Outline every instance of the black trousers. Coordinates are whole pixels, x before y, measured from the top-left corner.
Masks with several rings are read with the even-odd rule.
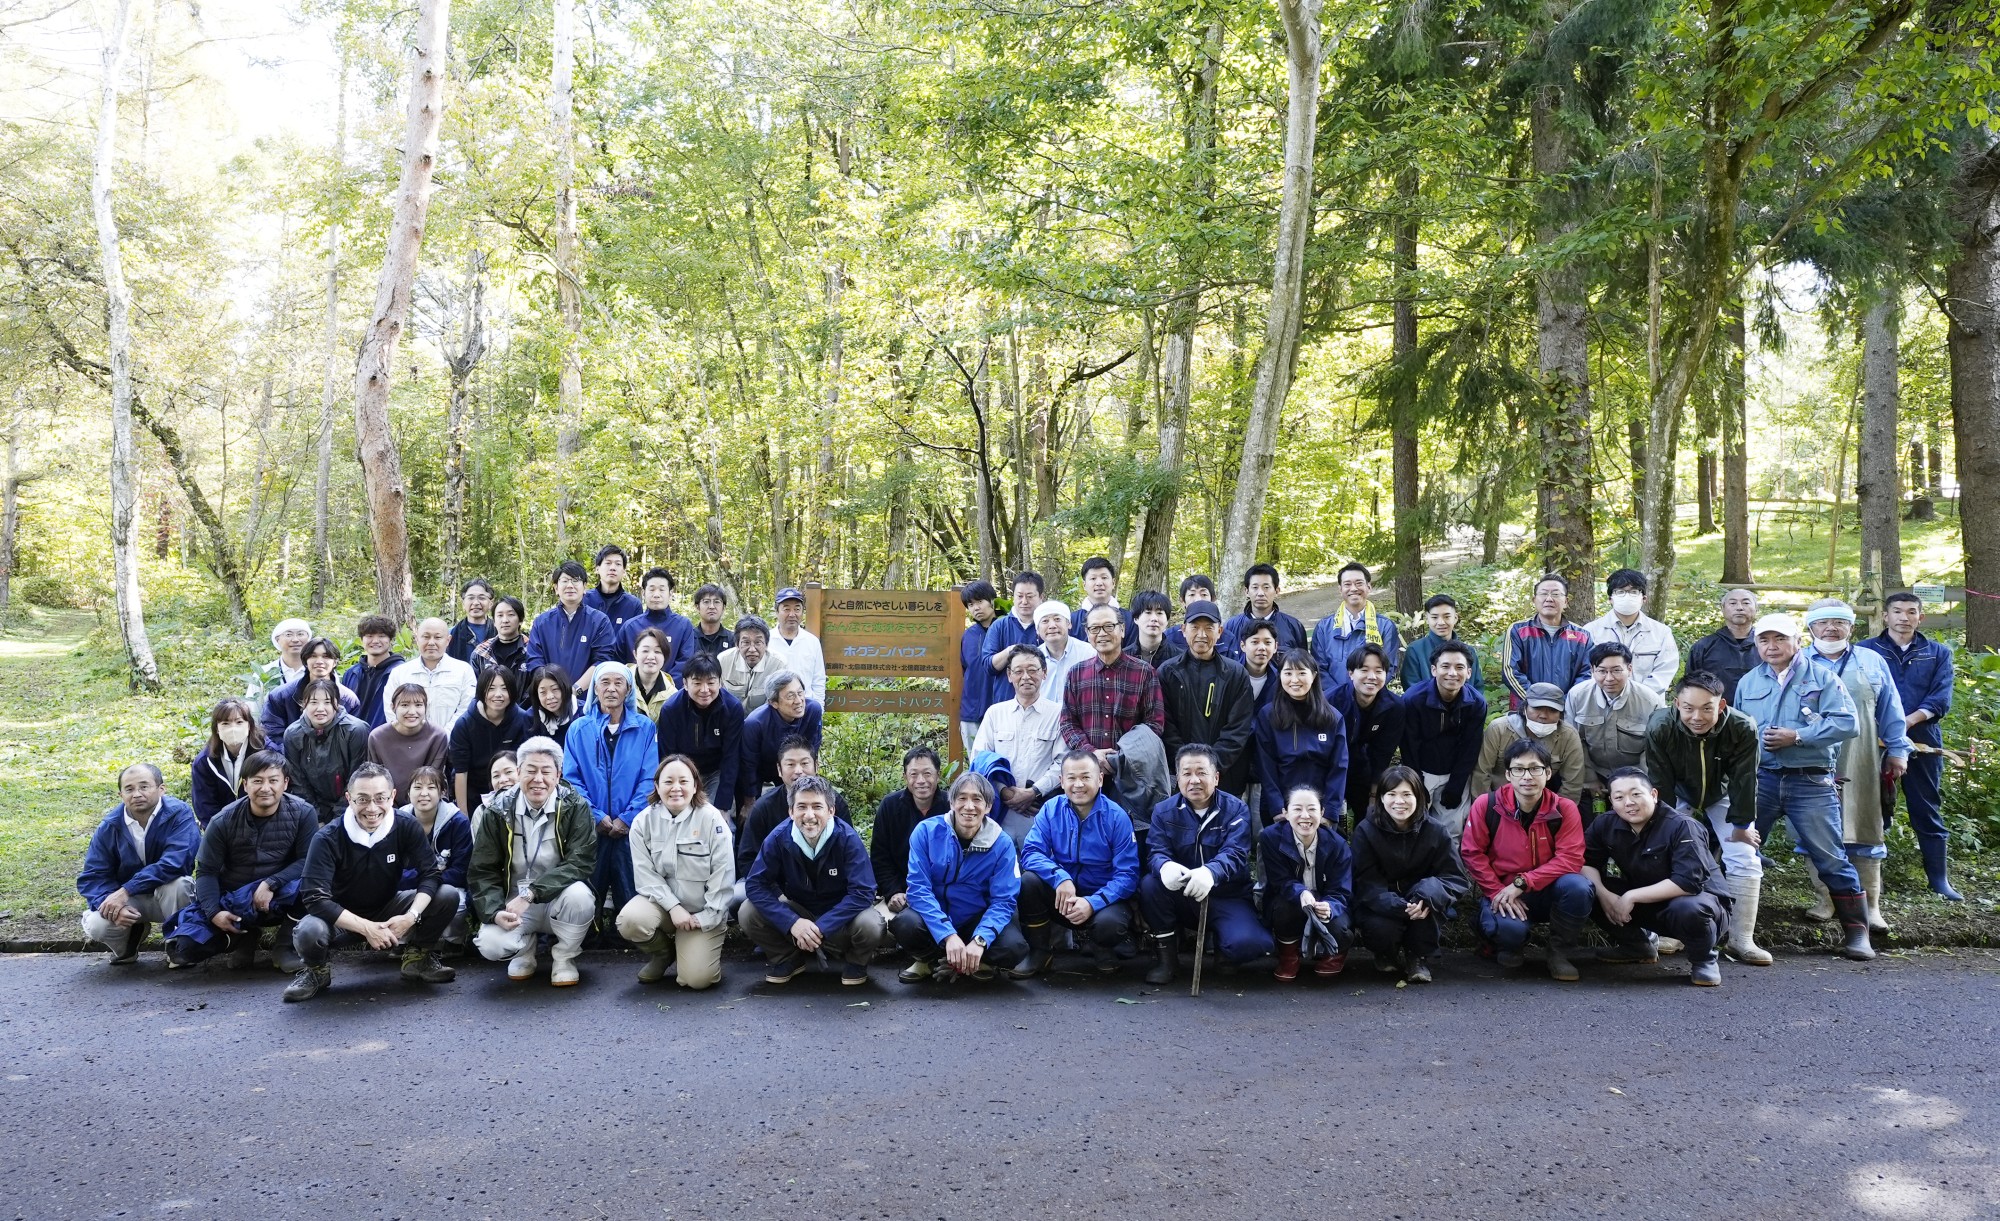
[[[1303,939],[1307,926],[1305,911],[1296,901],[1286,899],[1272,891],[1266,891],[1264,906],[1264,920],[1272,935],[1278,942],[1297,942]],[[1326,922],[1342,953],[1356,945],[1355,930],[1344,914],[1336,914],[1333,920]]]
[[[932,935],[924,920],[912,909],[906,908],[891,919],[889,929],[899,946],[915,958],[934,963],[942,959],[941,945]],[[1020,962],[1029,950],[1018,917],[1009,921],[986,950],[982,963],[998,968],[1011,968]],[[981,921],[975,918],[955,923],[955,930],[962,939],[969,940]]]
[[[317,916],[309,914],[301,918],[293,932],[294,949],[302,960],[311,966],[325,966],[331,949],[339,946],[364,944],[364,940],[357,934],[337,929]],[[427,949],[436,945],[458,910],[458,891],[451,886],[442,886],[406,936],[406,946]],[[394,900],[378,913],[356,913],[369,920],[384,921],[407,912],[418,892],[414,890],[400,891]]]
[[[1401,913],[1386,914],[1364,909],[1356,914],[1362,941],[1376,958],[1386,960],[1394,957],[1399,951],[1412,958],[1426,958],[1437,954],[1440,945],[1442,916],[1434,910],[1422,920],[1413,920]]]
[[[1018,905],[1019,919],[1033,936],[1047,933],[1050,926],[1086,933],[1096,946],[1108,948],[1123,942],[1129,935],[1133,917],[1133,903],[1129,900],[1114,902],[1097,911],[1080,927],[1055,913],[1055,890],[1035,874],[1023,872]]]
[[[1617,942],[1628,943],[1639,940],[1646,931],[1683,942],[1689,962],[1695,962],[1705,957],[1728,933],[1729,910],[1717,896],[1704,892],[1674,898],[1664,903],[1643,903],[1635,906],[1631,922],[1622,928],[1612,925],[1599,906],[1593,905],[1593,920]]]

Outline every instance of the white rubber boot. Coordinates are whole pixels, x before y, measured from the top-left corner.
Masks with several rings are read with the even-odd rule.
[[[1804,912],[1805,917],[1812,920],[1824,922],[1833,919],[1835,912],[1830,892],[1824,881],[1814,868],[1810,880],[1819,900]]]
[[[1885,933],[1893,931],[1879,911],[1882,892],[1882,860],[1875,858],[1863,858],[1851,861],[1861,880],[1865,897],[1868,923],[1871,933]]]
[[[580,973],[576,964],[583,940],[590,927],[589,921],[577,922],[550,920],[551,931],[555,939],[551,957],[551,985],[559,987],[575,986],[580,980]]]
[[[1761,877],[1729,877],[1724,882],[1733,901],[1731,927],[1728,943],[1729,954],[1738,961],[1748,965],[1769,966],[1773,961],[1772,955],[1754,942],[1754,937],[1761,899]]]

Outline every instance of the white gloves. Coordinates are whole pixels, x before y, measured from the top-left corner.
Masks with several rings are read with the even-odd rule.
[[[1170,861],[1162,865],[1159,875],[1163,885],[1170,891],[1180,892],[1187,883],[1190,876],[1190,870],[1177,862]]]
[[[1205,899],[1215,884],[1214,875],[1208,867],[1204,866],[1187,872],[1184,888],[1185,896],[1198,903]]]

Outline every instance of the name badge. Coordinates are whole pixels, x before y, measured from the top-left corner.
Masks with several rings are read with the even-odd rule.
[[[396,860],[396,854],[392,853],[386,855],[385,860],[386,863],[394,863]]]
[[[838,876],[838,870],[837,866],[832,868],[829,868],[828,873],[829,876]]]
[[[1322,733],[1317,736],[1317,740],[1322,743],[1328,742],[1328,734]]]

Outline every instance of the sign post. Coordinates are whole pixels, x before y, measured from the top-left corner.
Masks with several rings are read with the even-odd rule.
[[[817,584],[807,584],[806,627],[820,639],[828,675],[861,678],[927,678],[947,680],[948,690],[851,689],[827,692],[826,712],[937,715],[947,718],[948,759],[963,762],[964,746],[954,724],[965,679],[960,652],[965,613],[959,591],[934,591],[825,589]]]

